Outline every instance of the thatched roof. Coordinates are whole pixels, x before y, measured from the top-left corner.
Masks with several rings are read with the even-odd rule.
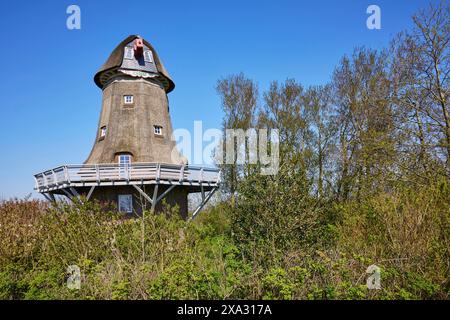
[[[130,35],[119,44],[112,52],[107,60],[94,76],[94,81],[98,87],[103,88],[104,84],[101,82],[100,77],[102,73],[112,70],[121,66],[123,58],[124,52],[124,47],[129,43],[135,39],[140,37],[137,35]],[[143,39],[144,44],[152,51],[153,56],[159,75],[165,78],[165,79],[168,84],[165,89],[167,93],[174,89],[175,85],[173,81],[170,77],[163,64],[156,51],[150,43]]]

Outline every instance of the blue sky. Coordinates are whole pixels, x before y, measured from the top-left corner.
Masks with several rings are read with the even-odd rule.
[[[94,85],[93,76],[117,44],[130,34],[139,34],[153,44],[176,84],[176,88],[169,96],[171,115],[174,128],[186,128],[192,131],[195,120],[202,120],[204,129],[220,127],[221,117],[220,101],[214,88],[218,79],[230,74],[242,72],[257,81],[262,91],[273,81],[294,78],[305,86],[327,83],[335,66],[344,54],[350,54],[355,46],[384,47],[395,34],[411,26],[411,15],[419,9],[428,6],[429,0],[382,0],[250,1],[88,1],[76,0],[12,1],[0,2],[0,31],[2,42],[0,53],[2,64],[0,92],[2,99],[0,106],[0,198],[22,197],[33,191],[33,174],[66,163],[82,163],[86,158],[94,141],[101,104],[101,90]],[[371,3],[381,7],[382,30],[370,30],[366,28],[366,9]],[[67,30],[66,25],[66,9],[71,3],[81,7],[81,30]]]

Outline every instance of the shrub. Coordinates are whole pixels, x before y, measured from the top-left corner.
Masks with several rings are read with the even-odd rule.
[[[241,195],[235,208],[226,202],[207,209],[193,222],[181,220],[174,207],[161,214],[145,213],[145,218],[129,219],[95,202],[51,205],[37,201],[15,200],[0,203],[0,299],[360,299],[448,299],[449,279],[448,233],[450,205],[448,187],[444,182],[421,190],[398,188],[388,193],[379,193],[359,202],[353,201],[337,203],[332,207],[327,202],[317,202],[302,187],[298,179],[282,173],[278,179],[249,180],[240,186]],[[371,263],[381,267],[381,290],[367,290],[366,285],[366,269]],[[66,286],[68,265],[78,265],[81,271],[81,290],[71,290]],[[300,194],[297,198],[287,197],[292,190]]]

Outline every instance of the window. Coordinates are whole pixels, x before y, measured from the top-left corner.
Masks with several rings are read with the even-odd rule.
[[[124,98],[124,104],[133,104],[134,100],[134,99],[133,95],[125,95]]]
[[[157,135],[162,135],[162,126],[159,126],[155,125],[154,128],[154,133]]]
[[[129,166],[131,163],[131,155],[129,154],[119,154],[118,157],[118,161],[121,166]]]
[[[118,195],[118,208],[120,212],[131,213],[132,213],[133,209],[132,199],[132,195]]]
[[[125,59],[133,59],[134,57],[133,48],[129,47],[125,47],[125,51],[124,55]]]
[[[153,59],[151,51],[147,50],[144,53],[144,58],[145,62],[153,62]]]
[[[100,132],[100,138],[104,138],[106,135],[107,131],[107,127],[106,126],[102,126],[104,127],[101,127]]]

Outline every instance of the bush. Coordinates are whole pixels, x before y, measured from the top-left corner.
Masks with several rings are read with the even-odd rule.
[[[325,238],[324,217],[325,210],[322,203],[310,195],[308,184],[301,173],[292,172],[284,168],[280,168],[280,172],[275,176],[263,176],[259,175],[251,176],[241,183],[238,190],[239,194],[236,206],[227,208],[230,216],[233,239],[242,249],[248,257],[259,258],[261,263],[277,261],[291,248],[299,248],[313,252]]]
[[[336,204],[332,208],[327,202],[318,202],[308,195],[298,177],[283,174],[277,179],[250,180],[239,187],[241,194],[235,207],[227,203],[218,204],[202,212],[196,221],[188,222],[181,219],[174,208],[168,208],[164,214],[146,214],[144,219],[129,219],[96,203],[61,204],[53,206],[37,201],[14,200],[0,203],[0,299],[448,299],[449,277],[448,235],[450,204],[448,187],[444,182],[421,190],[399,188],[389,193],[379,193],[361,202],[351,201]],[[374,263],[381,268],[381,290],[369,290],[366,286],[366,268]],[[68,265],[78,265],[81,271],[81,290],[71,290],[66,286]],[[288,191],[300,194],[297,198],[287,197]]]

